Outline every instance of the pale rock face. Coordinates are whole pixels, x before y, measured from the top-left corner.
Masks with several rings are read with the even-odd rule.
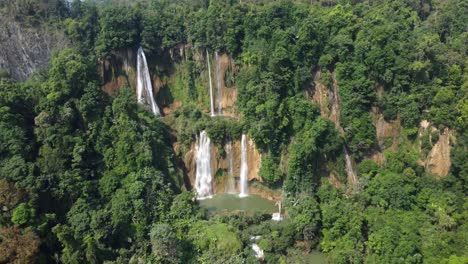
[[[420,123],[420,127],[425,130],[430,126],[430,122],[427,120],[422,120]]]
[[[397,151],[399,143],[399,138],[402,129],[400,120],[399,116],[394,120],[389,121],[385,120],[382,112],[379,107],[373,106],[371,110],[371,113],[376,130],[376,137],[378,145],[378,149],[374,151],[370,158],[378,164],[382,166],[385,162],[383,152],[385,148],[389,147],[393,151]],[[377,94],[383,93],[383,87],[377,87]],[[388,140],[391,140],[392,144],[389,146],[385,146],[385,142]]]
[[[137,52],[132,49],[122,49],[120,50],[112,51],[109,55],[99,61],[99,73],[102,78],[104,83],[102,87],[103,91],[112,96],[116,94],[122,87],[127,86],[133,87],[137,90]],[[119,72],[124,72],[124,75],[114,75]]]
[[[328,119],[334,123],[338,131],[342,134],[344,134],[344,131],[341,125],[340,120],[340,106],[339,86],[337,81],[335,72],[331,72],[330,80],[331,84],[330,87],[325,87],[323,77],[321,71],[317,71],[314,76],[314,85],[313,89],[306,92],[310,100],[319,106],[320,110],[321,116]],[[346,161],[345,163],[347,175],[348,183],[356,184],[358,180],[353,159],[344,146],[343,151]]]
[[[426,169],[431,173],[440,177],[444,177],[448,175],[451,165],[451,161],[450,154],[451,148],[450,144],[451,132],[447,127],[441,135],[440,135],[438,140],[429,153],[427,158],[426,165]]]
[[[226,54],[215,54],[216,61],[215,59],[216,78],[217,96],[216,102],[217,101],[218,114],[226,116],[231,116],[236,117],[237,113],[235,112],[234,105],[237,99],[237,89],[234,87],[227,87],[226,83],[228,83],[226,79],[226,74],[228,70],[234,72],[236,71],[236,67],[233,60]]]
[[[59,30],[55,31],[48,29],[27,27],[20,23],[6,17],[0,17],[0,48],[0,70],[4,70],[8,71],[10,76],[15,80],[22,81],[26,80],[32,73],[47,66],[52,55],[53,51],[65,48],[69,43],[63,34]]]
[[[455,142],[455,137],[452,131],[448,128],[446,128],[442,131],[440,131],[435,127],[427,120],[422,120],[419,127],[418,134],[420,140],[427,133],[429,133],[429,138],[430,142],[433,142],[433,133],[435,132],[440,134],[438,139],[436,143],[432,145],[432,147],[427,156],[418,161],[418,164],[425,167],[427,172],[428,172],[439,177],[444,177],[448,175],[450,170],[451,164],[451,159],[450,155],[451,151],[451,142]]]

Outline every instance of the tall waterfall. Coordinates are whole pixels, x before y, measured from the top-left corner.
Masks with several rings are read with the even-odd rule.
[[[348,175],[354,181],[352,182],[356,182],[356,175],[354,171],[351,159],[346,148],[347,147],[343,147],[344,154],[345,156],[346,164],[346,168]]]
[[[232,144],[230,140],[226,145],[225,147],[227,159],[228,159],[228,174],[226,179],[225,188],[225,192],[228,193],[235,193],[235,181],[233,171],[233,165],[234,167],[233,161]]]
[[[196,149],[196,177],[195,186],[198,196],[197,194],[198,199],[211,198],[213,193],[212,188],[212,184],[213,176],[212,178],[211,159],[211,144],[210,140],[207,135],[206,131],[202,131],[199,138],[197,139],[198,143]]]
[[[153,114],[160,116],[160,110],[155,101],[153,94],[153,90],[150,76],[145,55],[143,50],[140,46],[137,53],[137,98],[139,103],[150,106]]]
[[[210,98],[210,102],[211,116],[215,116],[214,100],[213,93],[212,81],[211,72],[211,68],[209,55],[208,50],[206,50],[207,64],[208,68],[209,80]]]
[[[215,52],[215,59],[216,77],[217,93],[218,111],[218,115],[222,115],[222,93],[221,86],[220,69],[218,52]]]
[[[241,146],[241,158],[240,179],[240,192],[239,196],[242,197],[248,196],[248,175],[247,154],[247,150],[246,135],[244,134],[242,135]]]

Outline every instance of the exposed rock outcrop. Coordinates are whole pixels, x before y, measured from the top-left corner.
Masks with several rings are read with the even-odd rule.
[[[283,199],[281,192],[282,191],[272,190],[270,189],[257,187],[256,185],[253,185],[249,186],[249,193],[254,195],[258,195],[262,197],[271,201],[278,202],[282,201]]]
[[[307,94],[311,100],[319,106],[320,110],[321,116],[328,119],[334,123],[336,128],[340,131],[340,133],[344,134],[344,131],[340,123],[340,98],[338,92],[338,85],[336,81],[335,73],[332,73],[331,80],[323,80],[322,71],[317,71],[314,76],[314,87],[312,91],[307,91]],[[324,84],[328,81],[328,82],[332,81],[330,89]]]
[[[111,52],[106,58],[100,60],[100,74],[103,79],[102,89],[108,94],[112,96],[121,88],[126,85],[135,88],[137,83],[136,76],[136,51],[130,48]],[[231,57],[226,54],[219,54],[218,58],[219,76],[221,87],[221,94],[220,103],[223,115],[228,116],[237,116],[234,106],[237,99],[237,89],[233,86],[232,75],[237,71],[237,67]],[[168,82],[174,82],[173,76],[181,73],[176,70],[165,77],[161,77],[154,74],[152,76],[153,93],[158,100],[158,94],[161,89],[168,89]],[[172,102],[161,102],[157,100],[159,105],[163,106],[163,112],[165,115],[169,114],[182,106],[181,102],[176,100]],[[183,66],[185,55],[185,49],[192,47],[186,45],[179,45],[174,49],[176,53],[171,49],[171,58],[177,54],[178,59],[181,59],[179,66]],[[204,65],[206,59],[199,50],[193,48],[192,52],[193,56],[192,58],[197,64]],[[212,72],[213,86],[215,94],[217,93],[216,85],[215,70],[216,66],[213,59]],[[215,100],[219,100],[216,96]]]
[[[10,77],[16,80],[23,81],[27,79],[32,73],[47,66],[50,59],[54,51],[64,49],[69,43],[61,30],[42,27],[41,25],[33,28],[24,25],[11,19],[0,17],[0,48],[0,70],[5,70],[9,72]]]
[[[102,78],[104,83],[102,87],[104,91],[110,95],[115,95],[118,90],[124,86],[128,86],[127,85],[136,89],[137,78],[136,65],[136,51],[132,49],[121,49],[123,50],[114,51],[104,58],[100,60],[100,74]]]
[[[423,154],[422,147],[422,140],[424,140],[424,135],[428,135],[429,144],[431,144],[431,149],[427,155],[424,160],[420,160],[419,164],[424,166],[428,172],[439,177],[443,177],[447,176],[450,170],[451,164],[451,159],[450,155],[451,147],[451,142],[455,141],[455,137],[452,132],[449,128],[445,128],[442,133],[441,131],[431,125],[430,122],[426,120],[421,120],[418,133],[420,144],[420,153]],[[435,140],[432,135],[439,135],[437,140],[435,144],[431,143]]]
[[[314,76],[313,89],[306,91],[306,95],[315,103],[319,106],[320,110],[321,116],[328,119],[334,123],[341,135],[344,135],[344,130],[341,125],[340,120],[340,103],[339,88],[336,77],[336,73],[332,72],[328,80],[324,80],[324,77],[321,71],[317,71]],[[347,175],[347,180],[349,183],[356,184],[358,179],[355,168],[355,162],[344,147],[343,152],[345,158],[348,162],[345,163]],[[330,175],[329,179],[334,179],[330,182],[338,187],[337,178]],[[330,83],[329,88],[324,84]]]
[[[447,176],[449,172],[451,164],[450,153],[451,148],[450,143],[451,132],[447,127],[439,137],[439,139],[430,152],[427,158],[426,169],[431,173],[438,176],[443,177]]]
[[[385,120],[380,108],[376,107],[372,107],[371,113],[372,113],[373,120],[376,130],[376,135],[378,147],[374,152],[371,157],[377,164],[382,165],[384,164],[384,159],[383,150],[389,148],[393,151],[397,151],[399,143],[399,137],[402,131],[401,123],[399,116],[394,120],[389,121]]]
[[[234,62],[231,57],[226,54],[219,54],[218,58],[219,68],[219,75],[221,86],[221,106],[223,115],[232,116],[236,116],[235,109],[233,108],[235,103],[237,99],[237,89],[232,86],[233,82],[228,81],[226,77],[229,78],[228,73],[232,73],[236,71],[236,66]]]

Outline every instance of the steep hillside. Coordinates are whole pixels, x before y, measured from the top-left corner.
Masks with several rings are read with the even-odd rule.
[[[55,25],[46,23],[39,21],[32,25],[21,20],[17,20],[10,15],[0,15],[0,23],[2,26],[0,30],[0,63],[0,71],[14,79],[20,81],[25,81],[32,73],[46,68],[54,52],[57,52],[68,46],[69,42],[66,38],[63,30]]]
[[[0,46],[0,263],[319,263],[467,263],[468,198],[468,119],[467,36],[468,5],[463,1],[280,1],[27,1],[0,1]]]

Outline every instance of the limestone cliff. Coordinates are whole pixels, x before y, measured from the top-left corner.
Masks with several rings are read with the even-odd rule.
[[[226,54],[220,54],[218,59],[219,71],[219,75],[221,87],[221,98],[219,98],[223,115],[232,116],[237,116],[234,108],[234,104],[237,99],[237,89],[233,85],[233,81],[227,79],[232,78],[232,75],[237,69],[235,64],[231,57]]]
[[[68,42],[61,29],[56,29],[39,25],[35,27],[28,27],[21,23],[5,17],[0,17],[0,48],[0,70],[4,70],[8,72],[11,78],[20,81],[24,81],[34,72],[47,66],[53,52],[60,50],[68,46]]]
[[[162,107],[164,115],[171,113],[182,106],[182,102],[176,98],[172,101],[166,101],[167,94],[171,94],[175,91],[169,91],[174,84],[181,81],[186,73],[184,73],[186,49],[191,49],[193,62],[200,68],[205,67],[206,62],[206,58],[200,50],[193,49],[188,45],[179,45],[170,51],[170,65],[166,65],[167,69],[161,69],[164,75],[160,76],[153,73],[151,74],[153,87],[153,92],[160,107]],[[108,94],[112,96],[121,88],[126,85],[135,88],[137,83],[136,76],[136,50],[131,48],[111,52],[111,53],[99,61],[100,70],[100,74],[103,80],[102,89]],[[213,89],[215,94],[216,106],[221,105],[222,115],[229,116],[237,116],[234,106],[237,96],[237,90],[234,86],[233,75],[237,70],[234,60],[226,54],[219,54],[217,62],[210,53],[210,59],[212,62],[212,72]],[[204,77],[208,72],[201,72],[199,76],[194,76],[197,80],[198,86],[206,87],[208,95],[209,86],[207,80],[203,83]],[[217,94],[216,74],[218,74],[221,91],[219,98]]]
[[[443,177],[448,175],[450,168],[451,164],[450,153],[451,148],[450,144],[451,132],[447,127],[439,137],[439,139],[433,147],[428,156],[426,164],[426,169],[431,173],[438,176]]]
[[[386,121],[380,108],[376,107],[372,107],[371,112],[373,119],[374,125],[376,129],[377,148],[374,152],[371,158],[379,165],[384,165],[384,159],[383,150],[389,148],[393,151],[397,151],[399,143],[399,137],[402,132],[401,122],[399,116],[394,120]]]
[[[108,94],[112,96],[121,88],[127,85],[136,89],[136,75],[136,51],[132,49],[121,49],[123,50],[114,51],[112,52],[104,58],[100,59],[99,64],[100,68],[99,68],[103,83],[102,89]]]
[[[320,70],[315,73],[312,88],[306,91],[306,94],[310,100],[318,105],[320,109],[321,116],[328,119],[334,123],[341,135],[345,134],[340,122],[340,105],[339,86],[337,81],[335,72],[328,73],[324,76]],[[347,162],[345,164],[348,183],[357,184],[357,177],[355,167],[355,163],[344,146],[343,153]],[[329,179],[336,187],[341,186],[338,182],[338,178],[335,171],[331,171]]]
[[[439,177],[443,177],[447,176],[450,170],[451,164],[450,151],[451,153],[451,143],[455,141],[455,137],[452,131],[448,128],[444,128],[443,132],[432,126],[430,122],[426,120],[421,120],[418,135],[420,152],[422,156],[423,160],[418,161],[420,165],[424,166],[427,172]],[[424,151],[422,150],[423,140],[428,140],[431,148],[426,157],[424,157]],[[438,139],[433,138],[436,135],[438,135]],[[425,135],[429,136],[426,139]],[[433,144],[434,140],[436,142]]]
[[[311,100],[319,106],[320,110],[321,116],[328,119],[334,123],[336,128],[343,134],[344,132],[341,126],[340,121],[340,99],[338,91],[338,85],[336,81],[335,73],[332,73],[332,80],[325,80],[324,78],[328,78],[323,75],[321,71],[317,71],[314,76],[313,86],[313,90],[308,90],[307,93]],[[332,81],[328,88],[326,83]]]

